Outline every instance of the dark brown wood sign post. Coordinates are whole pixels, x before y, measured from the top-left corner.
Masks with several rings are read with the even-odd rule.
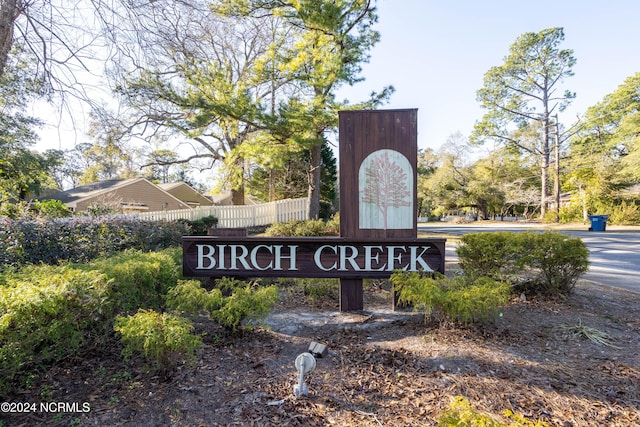
[[[340,111],[339,116],[340,207],[340,237],[382,241],[395,238],[417,238],[417,193],[417,109],[395,110]],[[363,310],[363,291],[361,279],[343,278],[340,287],[340,306],[342,311]],[[441,257],[444,262],[444,250]]]
[[[417,239],[417,174],[417,109],[395,110],[344,111],[339,113],[340,201],[340,237],[294,238],[270,238],[222,235],[183,237],[183,275],[193,276],[253,278],[258,277],[307,277],[340,278],[340,311],[352,311],[364,309],[362,278],[387,278],[396,270],[435,272],[444,273],[445,239]]]

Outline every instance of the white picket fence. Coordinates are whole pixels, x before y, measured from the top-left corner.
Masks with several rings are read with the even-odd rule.
[[[192,221],[209,216],[218,218],[218,228],[232,228],[268,225],[275,223],[293,220],[303,220],[307,219],[308,198],[298,198],[253,205],[233,206],[203,206],[191,209],[137,213],[136,217],[147,220],[170,220],[187,219]]]

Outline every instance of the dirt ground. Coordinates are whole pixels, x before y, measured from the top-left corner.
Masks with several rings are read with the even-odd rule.
[[[21,414],[2,414],[2,426],[230,426],[433,426],[455,396],[465,396],[474,408],[504,422],[501,413],[508,409],[533,421],[542,420],[553,426],[640,426],[640,296],[581,281],[570,299],[554,302],[516,299],[493,324],[466,328],[426,321],[421,313],[391,310],[391,294],[385,281],[366,285],[365,311],[357,313],[336,312],[337,302],[332,295],[312,301],[298,288],[282,288],[280,303],[263,324],[240,336],[226,336],[208,321],[199,324],[205,343],[194,368],[183,367],[169,380],[147,375],[140,360],[123,364],[118,346],[101,349],[50,370],[27,389],[17,391],[10,401],[30,403],[61,402],[63,406]],[[294,361],[314,341],[328,347],[327,357],[317,358],[316,369],[305,377],[308,395],[296,398],[293,392],[297,379]],[[599,344],[586,336],[597,339],[597,333],[607,341]]]

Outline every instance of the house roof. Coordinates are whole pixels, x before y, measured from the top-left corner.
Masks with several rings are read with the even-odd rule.
[[[45,199],[52,199],[59,200],[68,206],[75,207],[79,203],[102,196],[135,184],[141,183],[146,184],[159,192],[165,193],[166,197],[174,200],[179,205],[186,209],[190,206],[170,193],[152,183],[144,178],[132,178],[128,179],[119,179],[105,180],[96,182],[53,194]]]
[[[212,200],[206,197],[184,182],[177,182],[173,183],[165,183],[157,184],[160,188],[176,197],[186,203],[196,205],[209,206],[213,204]]]
[[[72,203],[97,196],[104,193],[130,184],[133,182],[143,178],[133,178],[129,179],[120,179],[104,180],[80,186],[68,190],[57,192],[46,198],[48,198],[59,200],[65,203]]]

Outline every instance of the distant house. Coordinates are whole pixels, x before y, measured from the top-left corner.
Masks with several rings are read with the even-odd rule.
[[[213,205],[213,201],[211,199],[206,197],[184,182],[179,182],[175,183],[162,183],[157,186],[193,208],[201,206],[209,206]]]
[[[53,194],[45,199],[61,200],[69,209],[75,212],[82,212],[93,206],[106,206],[123,213],[150,212],[169,210],[186,209],[190,208],[189,202],[181,200],[169,192],[143,178],[131,178],[100,181]],[[190,195],[189,200],[194,200],[194,196]]]

